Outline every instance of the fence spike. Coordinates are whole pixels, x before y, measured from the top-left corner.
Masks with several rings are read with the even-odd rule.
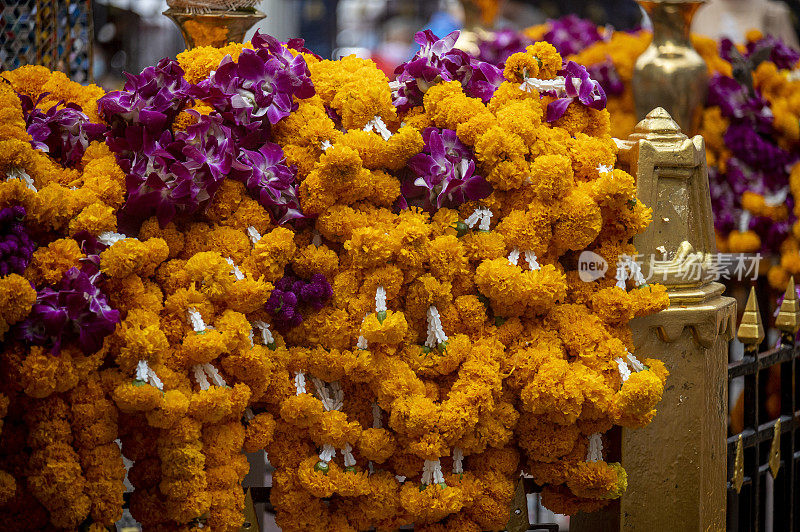
[[[252,496],[251,489],[248,488],[246,492],[245,503],[243,512],[244,514],[244,521],[240,528],[240,532],[254,532],[260,530],[260,526],[257,513],[256,513]]]
[[[737,334],[738,339],[747,346],[758,346],[764,338],[765,334],[756,296],[755,288],[751,288],[747,303],[745,309]]]
[[[773,479],[776,478],[779,471],[781,458],[780,446],[781,432],[781,422],[778,418],[774,426],[773,438],[771,444],[768,462]]]
[[[776,327],[782,331],[787,333],[796,334],[800,327],[800,301],[797,296],[794,278],[792,275],[787,285],[785,295],[775,322]]]
[[[744,482],[743,443],[742,435],[739,434],[736,449],[733,477],[732,476],[731,483],[738,495]]]

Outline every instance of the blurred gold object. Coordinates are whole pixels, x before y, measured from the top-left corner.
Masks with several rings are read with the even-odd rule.
[[[162,13],[171,19],[179,28],[184,38],[187,49],[191,49],[202,46],[222,47],[231,42],[240,43],[244,41],[245,34],[254,24],[266,17],[264,13],[257,10],[194,12],[183,11],[171,8]]]
[[[690,35],[691,22],[696,12],[705,0],[636,0],[650,17],[653,29],[653,41],[637,60],[633,76],[633,89],[636,106],[637,118],[641,119],[654,107],[664,107],[685,133],[691,136],[698,131],[701,114],[706,99],[708,87],[708,73],[706,63],[692,45]]]
[[[456,42],[455,47],[477,57],[479,53],[479,43],[483,40],[489,40],[493,36],[490,30],[494,25],[494,20],[503,2],[501,1],[489,0],[489,2],[482,2],[478,0],[459,0],[464,12],[464,25]],[[489,14],[488,18],[484,12],[484,3],[493,3],[495,11]]]

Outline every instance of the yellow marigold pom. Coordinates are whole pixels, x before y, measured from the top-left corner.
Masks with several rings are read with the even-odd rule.
[[[26,279],[16,274],[11,274],[7,276],[0,278],[0,339],[7,332],[10,326],[15,324],[25,318],[29,313],[37,297],[36,291]]]
[[[5,471],[0,471],[0,505],[5,505],[12,500],[16,492],[16,481],[12,475]]]
[[[361,333],[366,338],[369,343],[375,343],[393,345],[399,344],[406,336],[408,330],[408,326],[403,312],[395,312],[391,310],[388,310],[378,313],[371,314],[364,319],[361,326]]]
[[[34,252],[30,263],[25,272],[26,278],[36,285],[45,284],[53,285],[59,282],[66,271],[73,267],[80,267],[79,260],[84,257],[77,242],[70,238],[55,240],[46,247],[40,248]]]
[[[266,448],[272,440],[275,429],[275,421],[272,415],[266,412],[257,415],[247,423],[246,432],[243,448],[244,452],[254,452]]]
[[[98,235],[104,232],[113,231],[117,228],[117,222],[115,213],[113,208],[101,202],[96,202],[84,208],[69,224],[69,233],[73,235],[82,231],[85,231],[94,235]]]
[[[664,384],[660,377],[653,371],[645,370],[631,374],[614,398],[614,407],[615,421],[620,425],[632,428],[644,426],[654,417],[656,404],[661,400]]]
[[[521,52],[510,56],[506,61],[503,73],[504,78],[510,82],[518,83],[522,82],[526,78],[537,78],[539,74],[539,68],[542,61],[532,54]]]
[[[602,216],[599,206],[587,193],[580,189],[576,189],[564,199],[562,206],[562,212],[554,226],[554,242],[560,250],[578,250],[583,249],[593,242],[598,235],[602,226]]]
[[[159,265],[166,260],[169,255],[169,248],[164,240],[160,238],[151,238],[144,243],[134,238],[126,238],[109,247],[100,254],[102,271],[111,277],[121,278],[133,274],[148,277],[152,276]]]
[[[595,462],[580,462],[572,469],[567,485],[573,493],[580,497],[591,499],[615,499],[620,497],[625,491],[627,487],[627,476],[625,470],[617,463],[607,463],[603,461]]]
[[[554,512],[569,515],[573,515],[581,511],[589,513],[597,511],[607,505],[609,501],[608,499],[591,499],[579,498],[569,490],[566,486],[558,485],[546,485],[542,491],[542,504],[547,508]]]
[[[731,231],[728,237],[728,248],[730,253],[753,253],[757,251],[761,248],[761,241],[758,235],[753,230],[749,230],[744,232],[735,231]]]
[[[544,41],[540,41],[531,45],[526,48],[526,53],[535,57],[540,63],[539,73],[538,77],[542,79],[552,79],[556,77],[557,73],[562,68],[562,58],[553,45]]]

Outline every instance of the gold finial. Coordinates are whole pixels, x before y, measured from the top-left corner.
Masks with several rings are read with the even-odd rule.
[[[786,288],[785,295],[775,322],[776,327],[782,331],[787,333],[796,334],[800,327],[800,302],[798,299],[795,286],[794,278],[792,275]]]
[[[647,114],[645,118],[636,125],[632,136],[638,138],[646,138],[650,139],[657,138],[661,140],[686,139],[686,135],[682,133],[680,126],[663,107],[656,107]]]
[[[240,532],[256,532],[260,530],[260,527],[257,515],[255,510],[250,487],[248,488],[246,494],[244,512],[244,521],[240,529]]]
[[[769,454],[769,459],[768,461],[770,470],[773,478],[776,478],[779,471],[781,456],[780,450],[781,428],[781,422],[779,418],[774,425],[774,432]]]
[[[750,292],[743,316],[737,334],[738,339],[747,346],[757,346],[764,338],[765,334],[758,306],[755,288],[751,288]]]
[[[519,479],[511,505],[511,511],[509,521],[505,528],[505,532],[523,532],[528,530],[530,525],[529,522],[527,501],[527,497],[523,479]]]
[[[743,447],[742,435],[740,433],[737,443],[734,466],[734,473],[731,482],[736,491],[737,494],[739,494],[744,481]]]

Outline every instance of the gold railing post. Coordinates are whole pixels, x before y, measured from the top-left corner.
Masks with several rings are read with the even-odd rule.
[[[671,306],[661,313],[632,321],[635,355],[640,358],[649,357],[662,359],[670,372],[655,420],[644,429],[623,430],[621,447],[622,463],[628,473],[628,489],[618,504],[596,516],[579,516],[576,520],[577,530],[674,531],[713,531],[725,529],[726,488],[726,447],[728,346],[735,329],[736,304],[734,299],[722,296],[723,285],[712,281],[710,268],[716,252],[703,137],[687,138],[665,110],[659,107],[646,116],[627,140],[619,141],[621,166],[636,177],[640,201],[653,208],[653,223],[634,242],[644,261],[643,272],[652,271],[650,282],[666,284]]]

